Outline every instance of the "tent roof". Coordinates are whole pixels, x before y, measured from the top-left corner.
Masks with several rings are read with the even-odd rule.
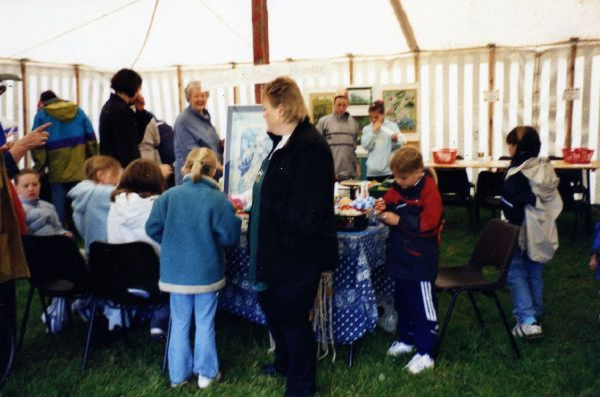
[[[0,37],[4,38],[0,58],[26,58],[37,61],[66,64],[80,64],[108,70],[134,66],[140,70],[176,65],[196,66],[234,63],[251,63],[253,58],[251,0],[229,0],[60,0],[51,2],[39,0],[18,1],[0,0],[3,18],[0,28]],[[422,51],[481,47],[491,43],[501,46],[533,46],[566,41],[573,36],[582,39],[600,39],[600,1],[582,0],[374,0],[268,0],[270,60],[329,58],[343,56],[350,53],[357,55],[388,55],[408,52],[409,48],[391,3],[401,2],[414,32],[417,44]],[[144,47],[145,36],[152,20],[152,25]]]

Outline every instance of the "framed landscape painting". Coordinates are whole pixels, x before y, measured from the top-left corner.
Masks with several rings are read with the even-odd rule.
[[[272,147],[272,142],[266,132],[267,128],[263,115],[263,106],[229,106],[228,110],[226,144],[224,156],[224,190],[226,194],[231,195],[251,194],[251,190],[256,176],[259,172],[262,161],[266,158]]]
[[[396,123],[401,131],[409,141],[419,141],[418,130],[418,89],[416,85],[412,85],[399,88],[384,89],[382,93],[385,109],[385,118]]]
[[[309,94],[310,110],[312,123],[316,124],[321,117],[328,115],[333,113],[333,104],[335,96],[335,92],[324,92],[320,93],[313,93]]]
[[[348,88],[348,92],[349,104],[350,106],[357,105],[365,105],[369,106],[372,102],[372,91],[371,87],[356,87],[354,88]]]

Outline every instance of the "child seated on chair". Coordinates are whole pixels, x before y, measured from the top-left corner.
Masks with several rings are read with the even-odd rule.
[[[545,263],[551,260],[558,245],[558,237],[555,222],[562,209],[562,201],[558,192],[558,178],[550,161],[538,157],[541,145],[538,133],[532,126],[517,126],[507,135],[506,139],[511,157],[511,161],[505,177],[501,201],[503,213],[509,223],[521,226],[519,234],[519,246],[515,251],[507,275],[507,282],[512,298],[517,325],[512,330],[513,335],[526,339],[542,338],[543,334],[540,319],[543,313],[543,288],[542,271]]]
[[[72,237],[72,233],[63,228],[54,205],[46,201],[40,199],[40,195],[41,185],[39,175],[34,169],[24,169],[15,176],[14,180],[18,194],[26,214],[26,223],[29,234],[38,236],[61,235]]]
[[[119,182],[122,170],[119,162],[110,156],[98,155],[86,160],[84,164],[85,179],[72,188],[66,196],[72,200],[73,220],[77,230],[83,239],[86,253],[89,253],[89,245],[95,241],[107,241],[107,219],[110,206],[110,196]]]
[[[111,200],[107,223],[107,243],[126,243],[140,241],[148,243],[153,247],[156,253],[160,256],[160,245],[146,234],[145,226],[154,202],[162,192],[165,185],[165,180],[157,163],[149,160],[137,159],[129,164],[124,171],[119,183],[115,190],[111,194]],[[168,325],[169,309],[168,304],[153,311],[150,323],[152,337],[157,339],[166,335]],[[120,323],[120,317],[116,321]],[[109,328],[111,319],[109,317]]]
[[[442,204],[441,197],[432,175],[425,170],[421,153],[416,147],[404,146],[393,155],[390,166],[396,181],[382,199],[377,200],[375,208],[379,213],[378,219],[390,227],[386,255],[386,269],[388,274],[395,282],[394,306],[398,314],[397,330],[398,340],[391,345],[387,354],[393,356],[410,353],[416,348],[416,353],[405,367],[411,374],[417,374],[429,368],[433,368],[438,341],[437,326],[437,302],[434,283],[438,267],[438,241],[442,220]]]
[[[221,192],[213,178],[217,170],[218,162],[215,153],[206,148],[196,148],[189,153],[182,171],[184,175],[183,184],[170,189],[156,200],[146,226],[147,233],[161,245],[159,289],[170,293],[171,313],[171,330],[168,353],[169,373],[172,386],[176,387],[186,382],[194,373],[198,374],[198,385],[202,390],[220,379],[219,365],[215,340],[214,319],[216,311],[218,291],[225,286],[223,246],[234,246],[239,240],[241,223],[226,195]],[[195,320],[194,350],[190,346],[190,324],[193,316]]]

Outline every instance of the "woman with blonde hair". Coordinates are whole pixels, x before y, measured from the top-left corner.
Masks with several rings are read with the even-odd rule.
[[[213,179],[219,163],[214,152],[206,148],[196,148],[190,152],[181,171],[184,175],[183,184],[170,189],[156,200],[146,225],[147,234],[161,245],[159,289],[170,293],[171,319],[171,330],[168,353],[170,379],[173,388],[183,384],[194,374],[198,374],[198,387],[204,389],[221,379],[215,339],[214,320],[217,304],[217,293],[225,284],[223,247],[237,244],[240,234],[241,219],[235,216],[234,208]],[[194,349],[191,349],[189,335],[192,315],[195,321]]]
[[[309,318],[322,272],[332,270],[337,260],[337,243],[333,207],[333,191],[335,179],[334,164],[330,148],[323,137],[308,120],[306,107],[301,93],[295,81],[287,77],[279,77],[263,87],[262,98],[267,129],[273,141],[273,148],[263,163],[254,184],[250,226],[250,262],[249,277],[258,293],[259,302],[266,315],[269,329],[275,341],[276,346],[274,363],[262,367],[265,375],[284,375],[287,379],[285,396],[310,396],[316,393],[316,343]]]

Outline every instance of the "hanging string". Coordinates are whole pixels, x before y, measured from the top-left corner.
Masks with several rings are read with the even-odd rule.
[[[156,13],[159,2],[159,0],[156,0],[155,3],[151,18],[145,37],[142,45],[140,49],[131,66],[131,69],[133,69],[138,60],[146,46],[155,18]]]
[[[143,0],[135,0],[125,5],[84,23],[52,37],[23,50],[17,52],[11,55],[10,58],[16,58],[20,55],[34,49],[44,45],[54,40],[69,34],[93,23],[109,16],[116,13],[137,3]]]
[[[229,30],[235,35],[245,44],[249,47],[252,47],[252,44],[243,36],[231,26],[227,23],[223,17],[208,5],[205,0],[200,0],[200,1],[205,8],[210,12]]]

